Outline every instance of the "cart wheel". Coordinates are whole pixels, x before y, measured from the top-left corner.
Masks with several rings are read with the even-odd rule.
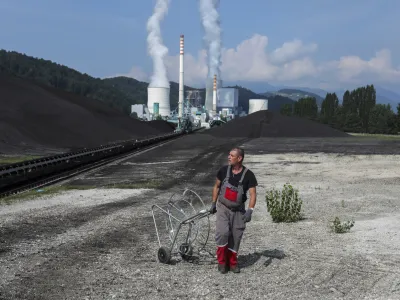
[[[190,258],[191,257],[193,253],[193,249],[191,245],[187,243],[184,243],[180,245],[179,250],[180,253],[182,258],[186,260]]]
[[[168,248],[167,250],[165,247],[160,247],[158,251],[158,258],[161,263],[168,264],[170,261],[171,257],[171,253]]]

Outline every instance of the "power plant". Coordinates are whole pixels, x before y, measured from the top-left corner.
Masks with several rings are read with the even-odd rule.
[[[225,122],[245,113],[239,110],[239,100],[238,89],[234,88],[223,87],[221,75],[221,31],[218,10],[219,2],[211,0],[199,0],[199,8],[208,55],[208,74],[205,80],[205,88],[204,101],[199,101],[200,91],[187,91],[185,100],[184,81],[184,34],[180,35],[179,58],[179,93],[178,106],[171,110],[170,97],[170,82],[168,78],[165,58],[168,53],[168,49],[162,42],[160,23],[168,11],[168,1],[158,0],[152,16],[148,19],[147,28],[149,33],[147,38],[149,54],[153,57],[153,74],[148,89],[147,109],[143,103],[141,107],[132,107],[132,114],[139,116],[144,120],[163,119],[176,124],[178,129],[184,127],[211,125],[212,121],[220,121]],[[251,109],[258,109],[259,103],[254,105],[250,103]]]
[[[211,78],[206,78],[206,84],[205,101],[199,100],[200,95],[199,91],[188,91],[185,100],[184,81],[184,34],[180,35],[179,50],[179,94],[178,107],[171,111],[170,96],[170,87],[154,86],[148,87],[148,94],[147,105],[141,105],[132,106],[132,113],[135,112],[138,117],[144,120],[152,120],[160,118],[176,124],[178,128],[185,126],[204,126],[208,127],[209,121],[221,119],[221,115],[225,118],[232,119],[237,115],[238,101],[238,90],[235,88],[222,88],[222,80],[218,79],[216,74]],[[204,106],[200,105],[204,102]],[[142,108],[137,107],[142,106]]]
[[[209,127],[215,124],[228,121],[244,114],[245,113],[239,111],[239,92],[237,88],[227,87],[222,87],[222,81],[215,73],[212,79],[207,77],[205,83],[205,94],[203,99],[199,90],[187,90],[185,99],[184,80],[184,35],[181,34],[179,44],[179,94],[178,107],[171,111],[170,96],[170,87],[148,87],[148,96],[147,105],[139,104],[132,106],[132,112],[141,119],[149,121],[161,118],[176,125],[178,130],[184,128],[188,129],[199,126]],[[249,114],[262,110],[268,110],[268,99],[249,99]]]
[[[152,120],[160,118],[176,124],[178,129],[183,127],[204,126],[209,127],[213,121],[229,120],[244,114],[239,112],[239,92],[237,88],[225,87],[222,86],[222,80],[215,73],[213,78],[206,78],[205,101],[201,98],[199,90],[189,90],[185,100],[184,79],[184,34],[180,35],[179,50],[179,94],[178,107],[171,111],[170,98],[170,87],[148,87],[148,97],[147,106],[142,104],[132,106],[132,113],[135,112],[138,117],[144,120]],[[261,110],[268,110],[268,99],[249,99],[249,109],[248,114]],[[143,106],[142,108],[137,106]]]

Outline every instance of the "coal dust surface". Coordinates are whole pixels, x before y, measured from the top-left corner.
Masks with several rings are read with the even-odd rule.
[[[15,77],[2,74],[0,78],[0,153],[12,153],[20,151],[32,151],[36,149],[57,149],[65,151],[88,147],[94,147],[114,142],[157,135],[173,131],[174,127],[163,121],[145,122],[132,118],[121,112],[107,106],[99,100],[87,98]]]
[[[341,131],[335,129],[327,125],[321,124],[317,122],[298,117],[292,117],[281,115],[281,114],[269,111],[259,111],[249,115],[235,119],[218,127],[211,128],[208,133],[214,136],[223,137],[244,137],[248,138],[271,137],[349,137],[349,135]]]

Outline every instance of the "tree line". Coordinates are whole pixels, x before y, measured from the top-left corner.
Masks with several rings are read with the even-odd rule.
[[[400,102],[397,106],[395,113],[389,104],[376,104],[376,91],[373,85],[367,85],[355,89],[351,91],[347,90],[344,94],[342,103],[340,104],[336,93],[328,93],[319,108],[316,99],[312,97],[301,98],[295,104],[284,104],[281,108],[281,114],[289,116],[295,116],[307,118],[325,124],[342,131],[355,133],[386,134],[398,134],[400,131]]]

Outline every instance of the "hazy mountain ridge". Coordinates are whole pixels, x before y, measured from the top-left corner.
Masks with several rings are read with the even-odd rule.
[[[322,97],[314,93],[310,92],[303,91],[298,89],[281,89],[275,92],[268,92],[261,94],[266,96],[268,96],[266,97],[273,95],[281,95],[279,96],[287,97],[295,101],[297,101],[302,98],[311,97],[317,98],[316,99],[319,106],[321,105],[324,99],[324,97]]]
[[[275,85],[270,84],[267,82],[242,82],[241,85],[246,87],[250,89],[256,93],[264,95],[274,95],[281,90],[295,90],[304,92],[304,94],[311,93],[315,94],[324,99],[327,93],[336,93],[340,102],[341,102],[346,89],[338,89],[326,90],[318,88],[297,86]],[[377,103],[382,104],[390,104],[393,110],[400,101],[400,94],[396,92],[386,88],[373,84],[376,90],[377,96]],[[364,85],[354,85],[354,87],[348,90],[350,91]],[[229,82],[229,84],[234,85],[236,82]]]

